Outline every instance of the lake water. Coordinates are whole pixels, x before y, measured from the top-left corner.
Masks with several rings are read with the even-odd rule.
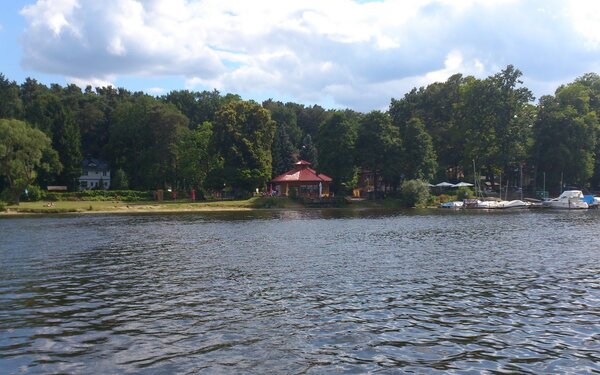
[[[0,218],[0,373],[16,373],[187,373],[318,374],[345,373],[581,373],[600,372],[600,211],[532,211],[509,212],[381,211],[314,210],[192,214]]]

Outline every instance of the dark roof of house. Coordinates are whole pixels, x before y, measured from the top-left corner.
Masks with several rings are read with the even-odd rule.
[[[99,159],[93,158],[84,158],[82,161],[82,168],[85,170],[91,170],[106,171],[110,170],[109,164],[105,161]]]

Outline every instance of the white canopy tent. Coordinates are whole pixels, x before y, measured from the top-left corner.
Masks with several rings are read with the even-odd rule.
[[[472,187],[475,185],[470,183],[464,182],[460,182],[451,186],[456,187],[458,188],[461,187]]]

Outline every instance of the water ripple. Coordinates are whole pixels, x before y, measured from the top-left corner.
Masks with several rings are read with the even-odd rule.
[[[231,214],[110,216],[0,220],[0,352],[0,366],[6,373],[292,373],[296,374],[329,373],[581,373],[600,372],[600,256],[596,244],[600,215],[596,210],[583,213],[560,212],[477,213],[417,212],[351,212],[328,210]]]

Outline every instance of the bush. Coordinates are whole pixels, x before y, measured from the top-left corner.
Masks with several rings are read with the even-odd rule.
[[[439,199],[439,203],[446,203],[450,201],[451,201],[455,200],[453,199],[454,197],[450,195],[444,194],[440,194],[438,198]]]
[[[0,201],[11,203],[16,203],[14,194],[10,191],[11,190],[7,188],[0,192]]]
[[[426,205],[430,195],[429,190],[428,184],[421,180],[407,180],[402,183],[401,190],[401,194],[403,202],[406,207],[420,207]]]
[[[474,193],[470,188],[466,187],[461,187],[458,189],[457,196],[457,200],[461,201],[465,199],[475,198],[474,197]]]
[[[0,201],[0,212],[2,212],[6,210],[6,203],[2,201]]]
[[[120,190],[84,190],[79,192],[57,193],[46,193],[46,199],[52,201],[76,201],[80,200],[93,201],[111,201],[115,200],[124,201],[139,201],[152,200],[153,196],[152,191]]]
[[[26,187],[27,191],[27,194],[23,193],[20,198],[23,201],[39,201],[44,199],[45,197],[45,192],[38,186],[34,185],[30,185]]]

